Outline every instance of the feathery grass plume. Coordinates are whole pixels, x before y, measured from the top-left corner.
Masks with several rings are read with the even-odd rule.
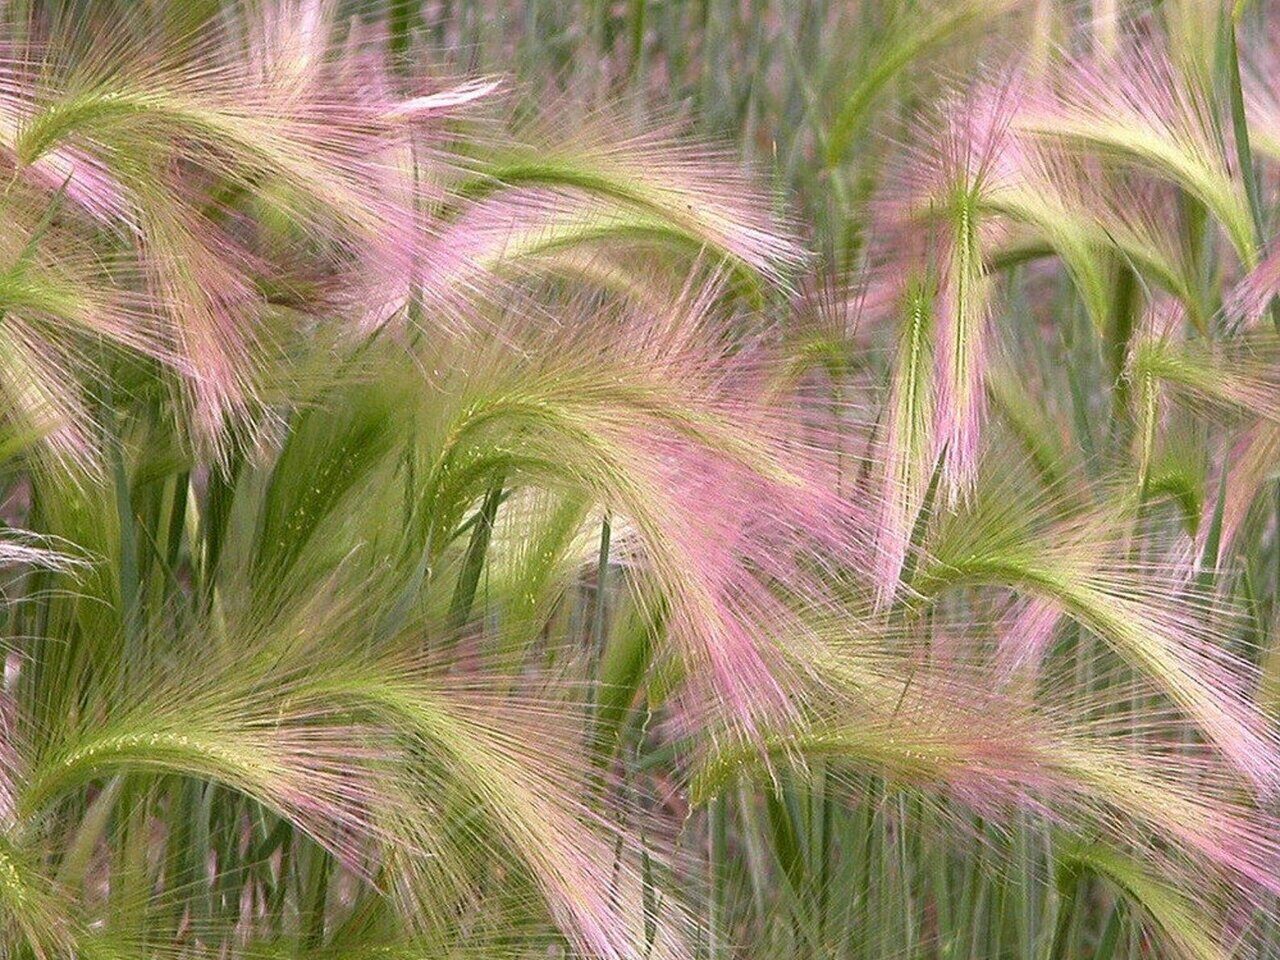
[[[97,460],[98,439],[83,427],[89,419],[88,411],[76,386],[79,380],[77,365],[68,357],[49,349],[46,341],[36,340],[18,325],[10,324],[0,335],[0,361],[5,373],[2,389],[9,406],[9,429],[30,432],[47,446],[55,461],[64,466],[74,468]]]
[[[890,203],[899,231],[917,228],[921,219],[936,244],[938,279],[932,338],[934,362],[934,440],[942,465],[941,485],[949,503],[972,492],[976,476],[986,404],[985,377],[991,343],[992,280],[987,271],[986,252],[1003,228],[987,215],[989,194],[998,189],[1003,176],[1010,110],[1005,87],[949,102],[939,133],[916,156],[901,185],[902,198]]]
[[[810,547],[857,555],[866,548],[852,526],[856,509],[836,500],[829,485],[830,468],[814,464],[812,453],[792,440],[790,423],[754,398],[768,384],[747,353],[736,354],[733,382],[723,377],[728,345],[718,340],[714,287],[672,307],[664,318],[597,315],[592,325],[573,323],[553,330],[506,328],[513,343],[435,344],[423,365],[432,372],[422,411],[422,516],[433,518],[431,542],[438,553],[470,507],[497,482],[517,489],[528,483],[580,490],[624,520],[616,550],[656,585],[667,605],[666,624],[688,660],[687,680],[746,724],[787,706],[787,687],[775,641],[792,617],[774,587],[819,603],[826,587],[803,573],[792,553]]]
[[[512,492],[494,526],[491,538],[487,589],[491,596],[506,598],[495,603],[506,613],[498,641],[513,670],[529,652],[529,646],[545,628],[578,575],[598,558],[598,540],[589,535],[583,496],[571,492],[531,488]],[[617,540],[625,542],[630,531],[618,530]],[[607,590],[597,584],[603,601],[607,601]]]
[[[420,622],[379,655],[370,651],[367,626],[389,593],[387,588],[333,593],[331,580],[283,619],[267,625],[250,617],[227,638],[180,646],[174,653],[205,647],[198,669],[176,672],[162,661],[113,689],[92,691],[90,717],[61,719],[56,727],[42,730],[25,717],[26,753],[16,812],[27,829],[57,816],[67,793],[115,771],[140,784],[156,773],[210,781],[253,799],[335,853],[354,884],[394,896],[408,927],[429,936],[428,922],[479,895],[487,861],[519,873],[522,861],[556,922],[583,949],[600,956],[633,957],[657,941],[652,956],[686,957],[682,912],[669,903],[662,918],[646,918],[633,848],[620,863],[616,845],[624,836],[587,804],[592,764],[581,748],[582,722],[554,685],[514,698],[493,689],[486,676],[444,678],[443,664],[397,649],[416,646]],[[193,914],[194,934],[212,949],[237,929],[202,928]]]
[[[1280,418],[1280,358],[1275,335],[1269,333],[1223,338],[1213,341],[1180,341],[1177,334],[1181,313],[1164,311],[1157,305],[1149,313],[1141,334],[1132,343],[1128,366],[1129,376],[1141,382],[1157,383],[1210,413],[1216,408],[1242,412],[1256,418],[1275,421]]]
[[[625,292],[642,289],[647,280],[635,267],[652,273],[657,264],[634,258],[647,249],[683,264],[700,259],[706,241],[664,217],[610,203],[595,195],[574,189],[527,187],[499,192],[467,207],[429,241],[420,285],[425,303],[445,315],[475,315],[477,303],[501,301],[515,279],[554,275],[562,271],[590,278],[592,266],[609,268],[607,273],[597,273],[600,279]],[[753,270],[742,266],[734,273],[744,291],[759,290],[759,279]],[[633,261],[614,264],[589,255],[629,252]]]
[[[1235,284],[1227,293],[1224,299],[1223,309],[1225,316],[1241,325],[1254,322],[1263,317],[1272,301],[1280,291],[1280,244],[1273,242],[1258,264]]]
[[[1259,161],[1265,161],[1259,165],[1264,171],[1280,160],[1280,94],[1271,80],[1279,51],[1274,33],[1241,29],[1238,36],[1242,94],[1252,148]]]
[[[68,908],[48,881],[30,861],[30,857],[5,837],[0,839],[0,932],[9,943],[20,944],[37,960],[55,960],[76,955],[84,933],[74,921]]]
[[[825,463],[836,498],[848,497],[862,490],[863,481],[874,467],[872,460],[876,433],[881,429],[874,388],[878,376],[873,356],[863,349],[866,291],[861,280],[855,283],[827,269],[805,278],[789,315],[779,326],[774,358],[768,363],[769,386],[760,399],[766,406],[781,405],[790,409],[796,422],[797,440],[815,460]]]
[[[719,148],[674,139],[671,128],[629,134],[605,116],[590,116],[566,132],[563,116],[554,130],[526,124],[509,139],[471,145],[470,175],[458,188],[464,197],[481,197],[506,188],[537,187],[579,190],[619,205],[618,214],[664,222],[713,255],[743,267],[773,282],[785,280],[802,259],[799,249],[748,176]]]
[[[257,535],[244,572],[243,592],[254,598],[253,617],[265,620],[278,614],[295,596],[305,596],[339,566],[350,547],[334,536],[334,525],[352,521],[352,500],[364,485],[387,481],[380,474],[396,436],[396,424],[392,417],[392,388],[407,388],[391,356],[386,358],[381,382],[375,385],[337,384],[311,408],[298,415],[274,463],[257,518]],[[367,503],[385,506],[384,500],[371,496]]]
[[[386,239],[406,237],[413,215],[386,188],[386,153],[404,137],[405,119],[396,102],[376,97],[377,79],[366,74],[370,58],[348,49],[337,59],[332,4],[306,3],[297,14],[249,25],[249,40],[241,50],[217,30],[167,51],[147,50],[148,37],[131,38],[127,22],[119,40],[87,52],[76,36],[53,35],[30,71],[11,71],[5,100],[14,115],[9,149],[19,170],[71,167],[66,192],[99,220],[116,215],[127,255],[135,257],[149,277],[153,313],[165,321],[154,349],[172,351],[191,387],[198,435],[219,444],[223,428],[252,417],[263,356],[260,279],[272,272],[258,255],[271,249],[265,230],[246,232],[242,212],[255,203],[289,228],[276,238],[274,254],[300,258],[318,273],[352,267],[370,246],[389,256],[407,256]],[[49,183],[48,170],[32,179]]]
[[[1032,702],[992,690],[982,664],[964,657],[927,660],[875,648],[866,636],[850,637],[833,624],[831,655],[823,661],[826,694],[808,698],[805,716],[765,733],[769,765],[822,762],[875,773],[909,789],[944,793],[978,810],[984,818],[1005,821],[1019,807],[1096,841],[1105,837],[1130,865],[1142,861],[1168,887],[1149,904],[1155,929],[1177,955],[1199,956],[1193,947],[1224,949],[1239,936],[1230,929],[1233,911],[1256,903],[1258,886],[1272,886],[1271,869],[1278,851],[1270,836],[1269,817],[1250,802],[1245,777],[1211,748],[1189,749],[1183,717],[1148,698],[1144,688],[1104,682],[1094,694],[1082,694],[1071,669],[1051,671]],[[704,801],[750,769],[760,770],[766,761],[749,747],[714,746],[694,774],[693,797]],[[914,632],[912,642],[937,643],[936,631]],[[900,646],[902,635],[884,638]],[[1070,860],[1070,842],[1061,859]]]
[[[1167,415],[1166,393],[1182,400],[1202,420],[1218,420],[1241,415],[1274,423],[1280,418],[1280,360],[1276,354],[1275,335],[1267,333],[1225,338],[1209,343],[1200,340],[1178,341],[1179,313],[1164,311],[1157,305],[1149,312],[1131,346],[1125,374],[1137,385],[1132,394],[1139,429],[1135,435],[1139,487],[1148,488],[1150,464],[1156,449],[1161,419]],[[1230,500],[1231,518],[1227,526],[1228,544],[1239,522],[1238,494]],[[1186,505],[1194,525],[1199,519],[1199,504]],[[1247,487],[1252,469],[1241,478]],[[1259,450],[1267,450],[1265,440]]]
[[[893,9],[887,40],[877,48],[877,55],[857,78],[856,84],[846,96],[830,126],[826,159],[827,167],[837,167],[845,160],[858,134],[871,117],[871,109],[884,89],[917,60],[995,20],[1005,18],[1021,4],[1018,0],[1002,0],[986,3],[960,0],[935,4],[928,13],[897,6]]]
[[[480,805],[486,819],[524,856],[559,925],[593,955],[621,958],[641,955],[645,937],[646,911],[639,896],[640,881],[633,850],[620,849],[625,838],[587,805],[589,762],[570,748],[579,734],[552,714],[565,705],[511,702],[500,695],[480,689],[424,689],[421,678],[399,680],[387,675],[354,685],[351,691],[422,748],[443,755],[441,769]],[[653,955],[674,958],[688,955],[688,922],[673,905],[661,925],[662,936]],[[429,902],[440,893],[433,866],[427,864],[411,895],[415,908],[429,915]],[[415,793],[440,776],[419,766]],[[335,677],[332,691],[342,697],[345,682]],[[402,866],[412,874],[419,869],[408,857]],[[405,823],[411,837],[420,828]],[[429,817],[434,801],[422,813]]]
[[[1163,25],[1167,33],[1171,60],[1179,72],[1179,80],[1185,85],[1206,89],[1211,86],[1220,53],[1218,31],[1221,25],[1230,21],[1242,5],[1231,0],[1173,0],[1163,12]]]
[[[1013,363],[1006,361],[995,368],[988,376],[988,390],[995,411],[1028,456],[1048,493],[1065,497],[1074,502],[1083,502],[1088,495],[1080,476],[1078,454],[1071,446],[1070,435],[1057,411],[1044,409],[1043,393],[1037,389],[1040,385],[1025,382]]]
[[[87,352],[98,339],[177,364],[178,358],[164,348],[162,326],[145,295],[135,291],[142,277],[131,264],[112,263],[93,247],[94,236],[61,222],[66,213],[63,192],[51,197],[35,194],[12,184],[6,192],[4,208],[12,227],[3,244],[4,271],[0,276],[0,305],[8,322],[18,324],[53,341],[74,344]]]
[[[102,256],[90,247],[92,237],[63,224],[65,191],[46,196],[10,182],[1,205],[12,226],[0,248],[0,314],[4,319],[5,389],[14,427],[40,435],[54,459],[70,467],[85,467],[95,459],[98,443],[89,413],[85,374],[96,366],[92,359],[107,355],[111,345],[142,351],[162,359],[172,355],[162,347],[158,325],[144,297],[128,289],[135,276],[131,268],[105,268]]]
[[[1067,845],[1059,855],[1063,866],[1070,870],[1085,870],[1105,878],[1122,892],[1136,908],[1146,914],[1161,936],[1177,954],[1198,960],[1223,960],[1230,955],[1226,939],[1208,925],[1192,899],[1166,883],[1143,862],[1105,845],[1075,842]]]
[[[110,776],[174,775],[222,785],[275,811],[360,873],[370,837],[377,836],[378,803],[385,792],[385,765],[390,752],[380,731],[334,706],[298,693],[287,662],[269,662],[252,646],[233,656],[208,636],[168,643],[153,637],[153,655],[166,645],[177,656],[204,647],[199,670],[176,669],[162,656],[145,657],[127,646],[122,655],[130,660],[109,677],[84,660],[68,662],[66,677],[30,677],[40,695],[36,705],[56,707],[36,713],[20,711],[16,720],[22,759],[14,812],[25,831],[58,818],[69,796]],[[83,708],[57,710],[59,697],[82,700]]]
[[[886,421],[883,453],[874,461],[882,474],[880,511],[876,519],[877,540],[875,581],[880,604],[891,602],[900,586],[900,575],[911,545],[911,540],[938,457],[938,445],[935,441],[932,340],[934,315],[933,287],[924,280],[908,290],[903,307],[904,321],[886,404]]]
[[[804,388],[802,382],[812,371],[821,370],[825,377],[826,390],[817,404],[830,407],[833,417],[843,419],[845,411],[841,408],[851,401],[846,388],[851,377],[866,366],[858,355],[856,343],[863,317],[866,292],[860,282],[851,284],[847,279],[826,271],[803,277],[787,326],[779,332],[783,340],[783,349],[792,357],[781,372],[777,385],[780,397]]]
[[[1230,39],[1258,64],[1262,12],[1244,3],[1230,27],[1213,2],[1036,4],[1031,24],[1003,2],[609,4],[531,3],[520,18],[493,2],[367,4],[333,0],[15,3],[0,13],[0,361],[0,625],[0,955],[254,960],[565,956],[626,960],[763,958],[1264,957],[1277,941],[1277,880],[1274,576],[1277,389],[1273,337],[1215,322],[1222,289],[1229,322],[1271,299],[1270,263],[1224,244],[1269,233],[1235,166],[1247,168]],[[772,198],[721,151],[680,132],[736,131],[743,155],[768,159],[789,193]],[[793,232],[831,256],[797,299],[788,288],[805,265]],[[656,126],[642,117],[657,100],[689,103],[689,120]],[[628,103],[582,116],[546,89]],[[1223,132],[1210,91],[1225,82],[1236,128]],[[1248,98],[1265,151],[1267,90]],[[472,77],[428,66],[440,47]]]
[[[1204,335],[1209,328],[1211,309],[1198,274],[1199,265],[1176,189],[1161,181],[1149,182],[1121,175],[1103,180],[1088,206],[1092,209],[1100,240],[1116,250],[1119,261],[1134,270],[1138,276],[1176,299],[1197,331]]]
[[[4,529],[4,536],[0,538],[0,566],[18,565],[27,568],[51,571],[73,576],[91,562],[78,554],[73,545],[61,543],[55,538],[44,537],[21,529],[9,527]]]
[[[991,482],[969,509],[945,517],[926,544],[926,558],[909,585],[936,604],[938,596],[961,586],[987,585],[1007,588],[1039,603],[1032,607],[1038,647],[1044,648],[1050,622],[1045,604],[1051,604],[1082,627],[1098,635],[1115,653],[1151,680],[1196,723],[1211,743],[1265,794],[1277,787],[1278,759],[1274,734],[1267,728],[1247,694],[1256,684],[1256,669],[1229,648],[1227,641],[1233,625],[1229,613],[1185,590],[1179,566],[1162,566],[1158,553],[1140,561],[1129,556],[1134,544],[1125,500],[1058,523],[1046,522],[1029,502],[1018,523],[1011,522],[1001,484]],[[1019,636],[1007,633],[1008,642],[1017,644]]]
[[[1078,60],[1069,63],[1060,88],[1025,104],[1013,122],[1015,129],[1029,135],[1057,142],[1069,148],[1121,161],[1177,185],[1205,205],[1219,223],[1244,267],[1255,267],[1259,257],[1247,195],[1223,149],[1208,89],[1180,75],[1165,53],[1151,43],[1125,52],[1124,56],[1105,66]]]
[[[991,208],[1015,221],[1033,226],[1061,259],[1072,277],[1094,323],[1101,329],[1108,311],[1107,265],[1099,256],[1098,232],[1079,201],[1083,191],[1080,187],[1081,172],[1048,151],[1034,149],[1010,137],[1002,159],[1005,172],[987,200]]]
[[[268,634],[266,663],[286,671],[283,686],[297,702],[335,710],[384,733],[379,741],[395,758],[382,769],[390,785],[383,804],[374,808],[387,878],[409,924],[425,933],[495,883],[498,891],[527,882],[564,933],[584,952],[607,957],[688,957],[695,924],[679,902],[668,902],[659,916],[641,894],[640,860],[663,858],[663,843],[639,838],[593,804],[601,787],[590,747],[590,729],[577,686],[556,671],[526,667],[519,677],[492,669],[506,659],[501,650],[493,661],[479,649],[443,648],[439,654],[423,655],[422,640],[455,627],[422,608],[371,652],[359,622],[380,610],[398,585],[368,582],[366,592],[346,601],[323,583]],[[649,817],[620,798],[609,810],[643,826]],[[356,577],[384,574],[377,562]],[[494,860],[502,865],[496,876],[486,876]],[[259,629],[251,614],[245,621],[250,632]],[[347,652],[343,659],[331,657],[335,646]]]
[[[1122,21],[1121,4],[1120,0],[1101,0],[1093,14],[1093,46],[1095,55],[1100,59],[1110,58],[1118,52]]]
[[[1266,421],[1248,429],[1233,444],[1225,456],[1220,471],[1225,474],[1226,490],[1224,495],[1220,555],[1225,555],[1234,548],[1246,519],[1258,496],[1280,461],[1280,427]],[[1202,523],[1203,529],[1208,531],[1208,525]]]
[[[1161,403],[1163,382],[1159,374],[1162,364],[1158,349],[1149,345],[1162,333],[1167,336],[1171,332],[1168,326],[1163,326],[1158,333],[1151,330],[1152,326],[1160,326],[1167,316],[1154,317],[1149,311],[1146,321],[1146,328],[1136,339],[1132,337],[1125,374],[1133,383],[1131,394],[1137,428],[1134,435],[1137,483],[1141,495],[1145,495],[1151,459],[1154,452],[1160,420],[1164,411]]]
[[[1171,411],[1148,466],[1146,482],[1147,505],[1156,505],[1166,500],[1173,509],[1173,514],[1191,539],[1197,537],[1207,507],[1215,507],[1207,475],[1208,454],[1203,433],[1194,420],[1178,411]],[[1183,561],[1170,558],[1171,563],[1175,568]],[[1212,526],[1213,518],[1211,513],[1208,522]]]
[[[1241,902],[1248,903],[1258,884],[1273,884],[1267,873],[1278,852],[1267,832],[1270,818],[1240,797],[1241,776],[1211,753],[1187,751],[1181,743],[1181,721],[1159,708],[1143,707],[1131,714],[1121,705],[1128,692],[1113,688],[1084,703],[1072,680],[1042,693],[1039,705],[1022,704],[983,687],[982,675],[951,663],[880,665],[869,670],[864,651],[856,648],[846,671],[838,661],[828,661],[829,679],[846,685],[846,694],[810,700],[811,714],[766,734],[767,756],[779,764],[823,757],[882,775],[912,789],[943,792],[987,816],[1003,819],[1019,806],[1108,839],[1119,847],[1153,859],[1162,877],[1179,876],[1173,863],[1184,854],[1201,870],[1211,870]],[[692,795],[700,802],[720,790],[745,767],[760,769],[766,760],[750,748],[715,745],[695,773]],[[1204,909],[1206,929],[1218,912],[1187,872],[1185,895],[1192,909]],[[1166,843],[1179,853],[1160,853]]]
[[[378,305],[363,326],[375,328],[402,311],[407,301],[418,297],[424,310],[459,319],[459,329],[480,321],[486,303],[500,302],[517,279],[568,276],[633,296],[644,293],[653,272],[652,256],[636,260],[638,251],[681,264],[699,258],[733,272],[738,290],[756,299],[800,264],[803,254],[746,176],[713,147],[678,143],[663,129],[626,136],[602,116],[577,123],[573,135],[518,123],[510,133],[490,133],[461,142],[445,159],[461,169],[439,179],[430,215],[422,221],[414,260],[407,264],[395,258],[371,264],[370,280],[361,285],[361,297]],[[475,92],[463,85],[452,99],[469,102]]]
[[[1180,300],[1199,329],[1203,330],[1208,320],[1184,237],[1176,231],[1179,226],[1175,197],[1164,184],[1135,182],[1103,167],[1087,157],[1076,157],[1027,136],[1010,136],[1004,155],[1004,174],[987,199],[992,209],[1014,220],[1032,226],[1066,266],[1099,333],[1105,332],[1111,312],[1116,258]]]

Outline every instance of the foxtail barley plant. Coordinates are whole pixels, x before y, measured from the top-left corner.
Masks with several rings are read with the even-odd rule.
[[[0,625],[0,957],[39,960],[590,957],[605,960],[1275,958],[1280,941],[1280,8],[1268,1],[672,0],[390,0],[12,0],[0,7]]]

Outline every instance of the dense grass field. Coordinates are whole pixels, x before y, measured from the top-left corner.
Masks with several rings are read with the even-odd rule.
[[[7,0],[0,21],[0,960],[533,960],[1064,960],[1280,958],[1280,3],[1234,0]]]

